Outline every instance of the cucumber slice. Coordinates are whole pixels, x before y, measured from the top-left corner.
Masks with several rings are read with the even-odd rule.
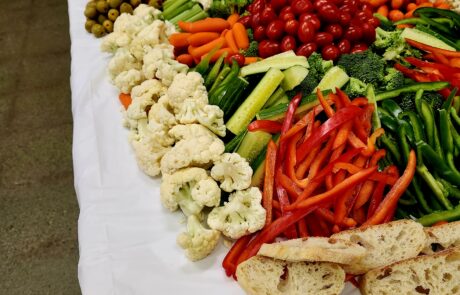
[[[450,46],[444,42],[437,38],[429,34],[413,28],[405,28],[401,34],[401,37],[407,39],[405,38],[412,40],[428,45],[438,48],[447,50],[456,51],[455,47]]]
[[[257,131],[255,132],[247,132],[236,151],[239,155],[247,160],[251,164],[254,160],[268,143],[272,136],[271,134],[263,131]]]
[[[341,68],[337,66],[334,66],[326,72],[324,76],[321,80],[317,86],[313,91],[313,93],[316,92],[317,87],[323,91],[326,90],[331,90],[335,93],[335,88],[341,88],[348,82],[350,78],[345,71]]]
[[[284,76],[284,78],[282,82],[281,83],[281,87],[286,91],[292,90],[302,82],[308,74],[308,69],[302,66],[294,66],[290,68],[289,68],[283,72]]]
[[[255,186],[258,187],[262,189],[264,180],[265,166],[265,162],[266,152],[268,141],[267,142],[267,143],[263,145],[261,150],[259,154],[252,163],[251,167],[253,170],[253,174],[251,182],[251,186]],[[277,144],[279,141],[280,134],[275,134],[272,138]]]
[[[282,87],[278,87],[278,88],[270,97],[267,101],[263,108],[264,109],[268,108],[276,104],[278,104],[278,101],[282,99],[285,95],[287,99],[287,96]]]
[[[265,61],[272,60],[279,58],[286,57],[291,57],[296,56],[295,52],[293,50],[289,50],[272,56],[265,59],[264,59]]]
[[[254,74],[267,72],[270,68],[274,68],[279,70],[283,70],[297,65],[302,66],[308,68],[308,62],[306,57],[302,56],[286,56],[288,57],[283,57],[270,59],[266,59],[261,61],[250,64],[241,68],[241,73],[240,71],[241,76],[245,76]]]

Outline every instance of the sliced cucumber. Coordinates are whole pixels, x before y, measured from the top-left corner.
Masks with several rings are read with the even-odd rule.
[[[286,91],[292,90],[302,82],[308,74],[309,70],[306,68],[302,66],[294,66],[289,68],[283,72],[284,76],[284,78],[282,82],[281,83],[281,87]]]
[[[247,160],[251,164],[254,160],[268,143],[272,136],[271,134],[263,131],[257,131],[255,132],[247,132],[236,151],[239,155]]]
[[[441,34],[431,29],[426,26],[422,25],[416,25],[416,27],[415,28],[423,32],[431,35],[446,43],[449,46],[453,47],[457,50],[460,50],[460,46],[451,40],[447,38]]]
[[[450,46],[441,40],[429,34],[413,28],[405,28],[401,34],[401,37],[407,39],[413,40],[434,47],[447,50],[456,51],[455,47]]]
[[[278,104],[278,101],[282,100],[284,96],[288,102],[288,100],[287,96],[285,93],[282,87],[278,87],[278,88],[270,97],[267,101],[263,108],[268,108],[276,104]]]
[[[286,51],[272,56],[265,59],[263,60],[267,60],[266,61],[275,59],[285,57],[295,57],[296,55],[294,51],[292,50],[288,50],[290,51]]]
[[[308,62],[305,56],[288,56],[287,57],[283,57],[270,59],[266,59],[261,61],[250,64],[241,68],[241,73],[240,71],[241,76],[245,76],[254,74],[267,72],[270,68],[274,68],[279,70],[283,70],[297,65],[302,66],[308,68]]]
[[[321,89],[322,91],[327,90],[331,90],[335,93],[335,88],[341,88],[348,82],[350,78],[345,71],[341,68],[337,66],[334,66],[326,72],[324,76],[321,80],[317,86],[313,91],[315,93],[317,88]]]
[[[261,150],[259,154],[252,163],[251,166],[253,170],[253,174],[251,182],[251,186],[255,186],[261,188],[262,190],[264,180],[266,152],[268,141],[267,142],[267,143],[263,145]],[[272,138],[277,144],[279,140],[279,134],[275,134]]]

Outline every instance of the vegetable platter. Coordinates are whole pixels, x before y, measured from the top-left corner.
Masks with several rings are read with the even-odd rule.
[[[84,294],[143,294],[187,291],[237,294],[242,292],[232,280],[238,265],[256,255],[264,243],[314,236],[323,237],[349,229],[372,226],[403,218],[413,219],[426,226],[459,220],[460,100],[457,92],[460,85],[460,16],[449,2],[414,1],[381,3],[340,0],[204,1],[97,1],[69,4],[72,45],[72,97],[75,126],[74,135],[75,185],[80,204],[79,234],[80,248],[79,278]],[[97,37],[107,34],[100,42],[91,41],[83,28]],[[359,294],[348,283],[342,294]],[[356,283],[354,276],[347,276],[347,280]],[[81,19],[83,12],[87,19],[85,24]],[[403,7],[409,12],[401,16]]]

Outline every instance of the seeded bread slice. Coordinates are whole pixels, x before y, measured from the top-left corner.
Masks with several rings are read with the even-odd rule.
[[[342,264],[351,264],[357,262],[366,255],[366,249],[358,244],[349,241],[331,238],[315,237],[310,237],[290,240],[269,244],[263,244],[258,253],[259,255],[292,262],[305,261],[317,261],[330,262]]]
[[[238,282],[248,295],[281,295],[285,294],[294,295],[339,295],[344,287],[345,272],[339,265],[326,262],[288,262],[260,256],[255,256],[240,264],[237,269],[236,274]]]
[[[422,252],[426,254],[432,254],[432,253],[453,247],[460,247],[460,221],[456,221],[441,225],[432,227],[425,228],[425,232],[427,236],[427,243],[425,248]]]
[[[363,274],[370,270],[387,265],[397,261],[417,256],[426,245],[426,237],[422,225],[412,220],[400,220],[389,223],[345,231],[332,235],[331,238],[348,240],[364,247],[367,251],[365,257],[358,262],[350,265],[344,265],[345,273],[354,274]]]
[[[419,294],[438,295],[451,295],[460,294],[460,248],[452,248],[451,249],[436,253],[432,255],[425,255],[395,263],[385,267],[373,270],[364,275],[360,282],[360,289],[363,295]]]

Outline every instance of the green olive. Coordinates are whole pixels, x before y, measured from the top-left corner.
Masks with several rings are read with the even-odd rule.
[[[88,18],[94,19],[95,18],[96,18],[98,13],[97,12],[96,8],[92,7],[86,7],[85,12],[84,10],[84,15]]]
[[[140,3],[141,5],[141,1],[139,0],[130,0],[130,2],[132,6],[133,7],[137,7]]]
[[[105,20],[103,23],[103,26],[108,33],[113,32],[113,22],[109,20]]]
[[[100,14],[98,17],[98,23],[102,25],[105,20],[107,20],[107,17],[104,15]]]
[[[88,33],[91,33],[91,28],[92,30],[93,25],[97,24],[96,21],[90,19],[86,19],[88,20],[85,23],[85,28]]]
[[[159,9],[160,7],[158,0],[149,0],[148,3],[148,5],[153,7]]]
[[[104,0],[100,0],[96,2],[96,7],[97,11],[99,11],[101,13],[106,13],[108,11],[109,7],[108,3]]]
[[[119,11],[116,9],[110,9],[108,13],[108,19],[112,20],[110,21],[115,21],[119,15]]]
[[[116,8],[120,6],[122,2],[122,0],[108,0],[108,3],[111,8]]]
[[[133,13],[133,9],[131,5],[128,3],[122,3],[120,7],[120,13],[127,13],[131,14]]]
[[[96,8],[96,2],[92,1],[90,3],[89,1],[86,5],[86,8],[90,7],[95,8]]]
[[[97,38],[99,38],[105,35],[105,30],[103,26],[99,24],[96,24],[92,26],[91,31]]]

